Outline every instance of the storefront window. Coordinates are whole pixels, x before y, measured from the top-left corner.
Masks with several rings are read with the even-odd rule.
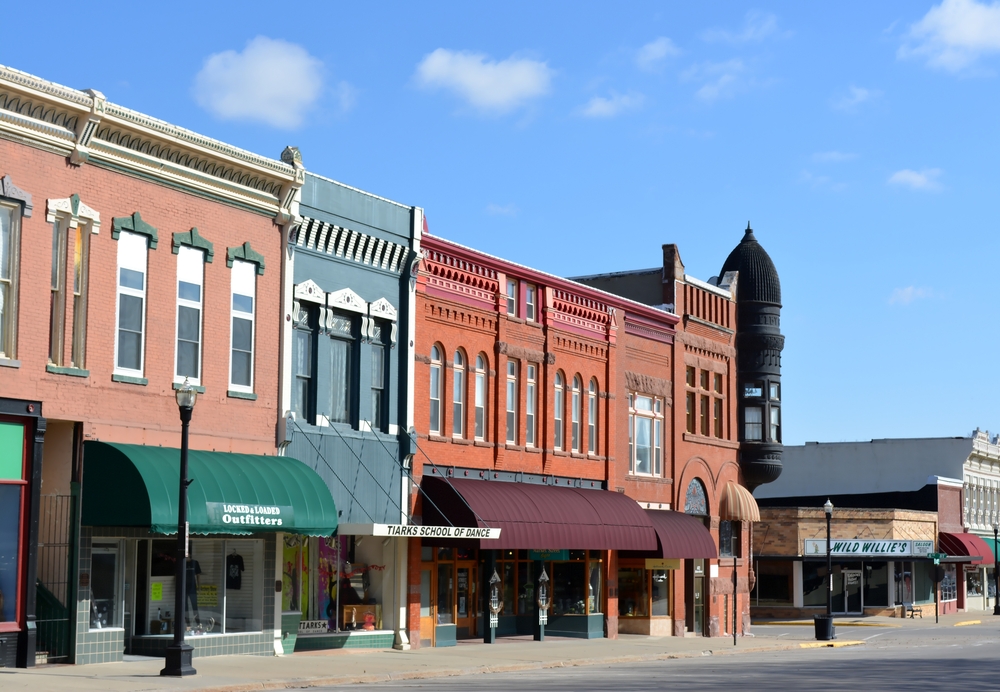
[[[21,485],[0,484],[0,622],[14,622],[16,618],[16,606],[18,599],[18,566],[20,522]]]
[[[591,614],[603,612],[602,603],[602,595],[601,591],[602,583],[601,561],[597,560],[593,560],[593,554],[588,564],[589,574],[589,596],[588,611]]]
[[[953,601],[957,600],[957,581],[956,568],[955,564],[946,564],[944,567],[944,578],[941,582],[941,601]]]
[[[308,613],[308,581],[309,571],[308,542],[296,535],[285,535],[281,566],[283,584],[282,589],[282,611]]]
[[[618,572],[619,596],[619,614],[624,617],[648,617],[648,607],[649,597],[647,587],[647,573],[645,569],[637,568],[620,568]]]
[[[516,577],[517,563],[512,561],[504,561],[500,566],[502,585],[503,611],[502,615],[514,615],[516,610]]]
[[[864,607],[876,606],[889,607],[888,562],[864,562]]]
[[[978,570],[966,572],[966,579],[967,597],[982,597],[983,593],[982,582],[982,573]]]
[[[452,624],[454,621],[451,606],[453,602],[454,589],[453,570],[453,565],[450,563],[440,563],[438,567],[437,583],[438,589],[437,599],[438,607],[438,611],[437,624]]]
[[[793,605],[793,577],[794,563],[790,561],[766,561],[762,560],[756,564],[756,580],[754,594],[754,603],[758,605]],[[804,577],[807,565],[803,565]],[[825,593],[823,602],[825,605]],[[822,582],[820,586],[822,591]]]
[[[552,592],[552,607],[549,615],[586,614],[586,603],[584,597],[586,579],[585,562],[559,562],[550,564],[550,588]]]
[[[908,563],[913,565],[914,577],[914,603],[932,603],[934,600],[934,583],[932,577],[933,564],[928,561],[917,561],[919,562]]]
[[[120,558],[119,543],[94,543],[92,547],[90,580],[91,596],[91,611],[90,630],[121,627],[121,610],[119,606]]]
[[[262,561],[262,542],[252,540],[227,540],[225,543],[224,562],[225,633],[262,631],[263,602],[262,595],[262,576],[253,567]]]
[[[827,602],[827,590],[828,586],[826,565],[818,562],[802,562],[803,604],[806,607],[825,606]]]
[[[669,616],[669,571],[665,570],[653,570],[651,576],[651,589],[652,603],[651,614],[654,616]]]

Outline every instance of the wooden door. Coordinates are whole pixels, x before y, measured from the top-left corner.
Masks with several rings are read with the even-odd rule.
[[[420,631],[421,645],[434,647],[435,643],[436,607],[434,596],[436,592],[435,571],[432,566],[424,566],[421,570],[420,595]]]
[[[456,569],[455,607],[456,621],[456,638],[461,639],[473,638],[477,636],[477,593],[478,571],[477,564],[472,561],[457,562]]]

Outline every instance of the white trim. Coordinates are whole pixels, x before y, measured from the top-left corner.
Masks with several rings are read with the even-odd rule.
[[[692,276],[685,274],[683,277],[684,282],[720,296],[730,300],[733,300],[732,292],[713,285],[698,279]]]
[[[326,294],[326,303],[328,307],[358,313],[363,315],[367,315],[369,308],[369,304],[358,294],[348,287],[340,290]]]
[[[193,386],[201,386],[201,375],[203,371],[204,337],[204,277],[205,251],[199,248],[194,248],[187,246],[181,246],[178,250],[176,267],[177,278],[175,288],[175,331],[174,335],[175,351],[173,375],[173,383],[183,383],[187,378]],[[197,377],[187,377],[178,374],[179,341],[179,325],[180,307],[185,307],[198,310],[198,343]],[[180,282],[195,284],[194,282],[184,280],[195,276],[185,276],[182,280],[182,261],[195,262],[195,254],[199,259],[198,271],[199,302],[180,298]],[[192,270],[193,266],[186,269]]]
[[[130,377],[143,377],[145,361],[145,343],[147,336],[146,320],[148,305],[148,238],[144,235],[122,230],[118,238],[116,272],[115,319],[114,346],[114,374]],[[140,350],[139,355],[140,366],[138,370],[119,366],[119,353],[120,309],[121,295],[126,295],[141,298],[142,304]],[[143,290],[121,287],[121,269],[125,268],[134,271],[141,271],[133,267],[139,267],[137,262],[131,267],[123,265],[123,254],[129,250],[129,243],[141,242],[143,246],[142,274],[143,280]]]

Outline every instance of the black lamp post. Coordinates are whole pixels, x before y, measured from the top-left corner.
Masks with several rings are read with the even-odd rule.
[[[827,552],[828,591],[827,600],[827,617],[832,618],[833,575],[832,566],[831,522],[833,507],[832,502],[828,499],[824,505],[826,520]]]
[[[994,522],[993,526],[994,532],[994,544],[993,548],[995,556],[994,575],[994,584],[995,588],[994,599],[994,615],[1000,615],[1000,555],[998,555],[997,543],[998,533],[1000,530],[1000,524]]]
[[[186,589],[187,523],[187,489],[192,480],[187,479],[188,459],[188,429],[197,397],[197,392],[185,377],[184,383],[176,392],[176,399],[179,409],[182,426],[178,502],[178,529],[175,580],[174,638],[172,643],[166,648],[165,666],[161,671],[161,676],[185,676],[197,674],[192,665],[193,647],[185,642],[186,619],[185,614]]]

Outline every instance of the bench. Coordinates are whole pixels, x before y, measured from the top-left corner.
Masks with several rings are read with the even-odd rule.
[[[908,615],[910,619],[915,619],[915,616],[919,614],[919,615],[922,620],[922,608],[914,607],[914,603],[909,603],[903,602],[904,614],[904,619]]]

